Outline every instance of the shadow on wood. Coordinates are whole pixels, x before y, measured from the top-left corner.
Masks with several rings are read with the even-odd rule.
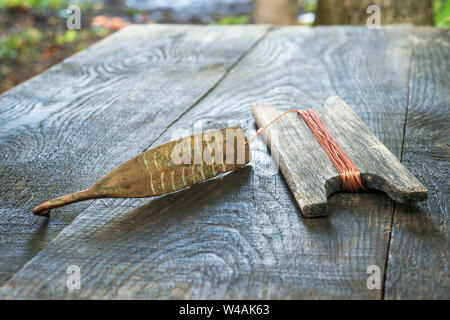
[[[428,212],[428,213],[424,210],[416,203],[403,204],[397,203],[395,211],[397,216],[398,223],[397,227],[402,228],[406,230],[411,234],[419,238],[426,238],[429,240],[446,241],[446,235],[441,229],[438,225],[436,225],[430,217],[434,212]],[[417,223],[418,220],[421,223]]]
[[[151,201],[147,204],[134,209],[127,213],[123,213],[122,217],[116,220],[111,224],[107,224],[97,231],[96,238],[102,239],[106,238],[115,239],[134,234],[139,230],[154,230],[157,226],[156,233],[151,235],[151,238],[161,232],[161,230],[169,228],[175,225],[183,225],[182,221],[189,220],[189,223],[195,223],[195,220],[202,219],[195,212],[205,212],[199,209],[202,206],[208,206],[208,202],[225,194],[231,192],[238,190],[245,181],[249,179],[252,168],[250,165],[229,173],[220,178],[211,180],[191,187],[188,189],[166,195]],[[130,208],[125,205],[124,210]]]

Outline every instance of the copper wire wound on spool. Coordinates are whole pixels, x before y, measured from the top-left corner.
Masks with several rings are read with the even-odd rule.
[[[265,126],[258,129],[256,135],[252,138],[246,141],[245,143],[249,143],[257,138],[261,132],[285,115],[292,112],[298,113],[303,119],[320,144],[330,160],[337,170],[341,178],[343,186],[343,190],[355,192],[361,189],[365,189],[362,184],[359,169],[340,146],[330,133],[328,132],[317,111],[309,109],[303,111],[295,110],[289,110],[274,119]]]

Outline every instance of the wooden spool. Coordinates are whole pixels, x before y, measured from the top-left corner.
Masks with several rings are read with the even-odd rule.
[[[284,177],[304,216],[309,217],[323,216],[328,214],[327,199],[332,194],[342,190],[342,181],[338,172],[311,131],[301,117],[295,113],[290,113],[275,122],[262,134],[279,166]],[[427,200],[427,190],[401,163],[374,134],[358,116],[339,96],[329,97],[324,107],[318,111],[321,119],[330,133],[353,161],[360,171],[362,182],[365,188],[383,191],[392,199],[401,203]],[[258,127],[263,127],[283,112],[271,106],[258,104],[251,107],[252,112]]]

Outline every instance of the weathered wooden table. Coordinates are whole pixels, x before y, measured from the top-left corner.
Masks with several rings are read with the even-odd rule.
[[[450,109],[449,102],[450,38],[448,30],[403,26],[369,30],[364,27],[306,27],[137,25],[128,27],[2,95],[0,101],[0,298],[301,298],[366,298],[370,299],[449,298],[448,241],[448,186]],[[87,188],[116,166],[143,151],[179,136],[191,134],[195,121],[202,120],[204,130],[242,124],[249,136],[256,131],[249,105],[261,100],[280,108],[320,108],[331,95],[340,95],[430,191],[428,202],[406,206],[395,203],[382,193],[335,194],[330,200],[332,207],[330,217],[311,219],[303,218],[282,177],[271,169],[271,158],[263,141],[252,145],[253,160],[251,166],[184,191],[156,198],[138,199],[112,199],[83,202],[54,210],[51,219],[33,216],[30,209],[41,202],[62,194]],[[67,269],[73,265],[80,267],[80,289],[69,290]],[[380,270],[381,289],[368,289],[368,266]]]

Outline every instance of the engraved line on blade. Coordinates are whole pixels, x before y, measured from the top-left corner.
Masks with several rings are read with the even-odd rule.
[[[216,172],[214,166],[214,162],[215,162],[213,158],[212,160],[212,150],[209,143],[208,139],[208,135],[207,138],[205,140],[207,147],[209,151],[210,159],[211,157],[211,162],[212,176],[216,176]]]
[[[146,157],[146,153],[143,153],[143,158],[145,166],[150,178],[150,185],[153,193],[155,193],[155,192],[153,184],[153,175],[149,167],[149,162],[147,158]]]

